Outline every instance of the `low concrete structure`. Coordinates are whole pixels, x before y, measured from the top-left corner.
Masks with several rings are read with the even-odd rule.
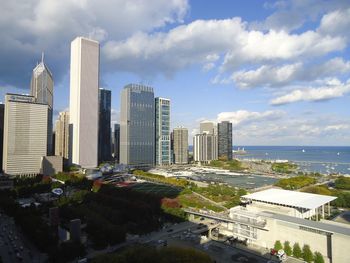
[[[325,262],[334,263],[346,263],[350,262],[350,255],[345,247],[350,245],[350,227],[349,225],[326,220],[316,221],[306,219],[311,217],[316,218],[318,213],[324,213],[324,207],[321,212],[318,208],[335,199],[335,197],[318,195],[275,189],[266,190],[241,197],[247,203],[243,206],[238,206],[230,209],[229,213],[215,213],[211,211],[201,211],[185,210],[191,215],[195,215],[216,220],[221,223],[218,229],[221,235],[241,240],[249,246],[259,247],[269,249],[273,248],[275,242],[278,240],[283,244],[285,241],[289,241],[292,247],[296,242],[302,247],[308,244],[313,252],[318,251],[323,255]],[[273,193],[280,193],[274,197]],[[278,191],[271,191],[269,190],[280,190]]]
[[[42,174],[47,176],[51,176],[63,171],[63,157],[61,156],[44,156],[43,158],[42,156],[41,168],[41,172]]]

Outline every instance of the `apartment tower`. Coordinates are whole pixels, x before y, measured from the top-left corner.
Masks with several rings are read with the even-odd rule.
[[[56,119],[55,130],[55,154],[56,156],[60,156],[67,160],[69,159],[69,112],[60,112],[57,121]]]
[[[173,148],[174,160],[173,160],[175,164],[188,164],[188,129],[186,128],[178,127],[180,128],[175,128],[173,131]]]
[[[232,160],[232,125],[233,124],[228,121],[224,121],[220,123],[219,122],[217,127],[218,133],[218,157],[224,159],[228,160]]]
[[[171,154],[170,143],[170,101],[169,99],[157,97],[155,100],[155,144],[156,148],[155,151],[155,155],[156,165],[162,166],[171,165],[171,159],[170,152]]]

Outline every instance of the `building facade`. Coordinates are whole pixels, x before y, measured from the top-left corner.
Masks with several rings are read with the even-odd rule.
[[[188,164],[188,130],[189,129],[180,127],[181,128],[175,128],[173,131],[173,145],[174,163],[177,164]]]
[[[47,151],[47,155],[54,155],[53,148],[53,143],[54,145],[53,136],[53,89],[54,85],[52,73],[44,62],[44,55],[42,55],[42,59],[40,63],[33,69],[30,88],[31,92],[31,96],[35,97],[36,103],[47,104],[48,106],[48,116],[47,123],[48,127],[47,132],[48,132],[47,137],[47,144],[48,142]]]
[[[35,97],[26,95],[6,94],[5,99],[4,134],[3,157],[3,168],[5,173],[10,175],[29,176],[35,175],[40,173],[41,163],[41,158],[47,154],[47,133],[48,127],[47,123],[48,115],[48,105],[46,104],[37,103]]]
[[[96,167],[98,163],[98,101],[99,79],[99,42],[81,37],[78,37],[71,42],[70,82],[70,128],[72,153],[71,160],[72,163],[87,168]]]
[[[216,127],[214,123],[213,122],[205,121],[200,123],[200,134],[210,134],[215,135],[216,133]]]
[[[120,161],[120,125],[118,124],[114,124],[113,141],[113,156],[116,162],[119,163]]]
[[[120,129],[120,163],[135,166],[153,166],[155,162],[155,142],[154,97],[153,88],[147,86],[135,84],[130,84],[125,86],[121,93]]]
[[[213,160],[217,160],[218,158],[218,143],[217,136],[213,134],[208,134],[204,133],[202,134],[198,134],[194,136],[193,141],[193,157],[195,162],[206,163],[207,163]]]
[[[157,97],[155,100],[155,144],[156,148],[155,151],[155,155],[156,165],[162,166],[171,164],[170,133],[170,101],[169,99]]]
[[[232,160],[232,125],[233,124],[228,121],[224,121],[220,123],[219,122],[217,127],[218,135],[218,157],[221,158],[228,160]]]
[[[98,159],[99,163],[106,161],[111,161],[111,92],[112,91],[100,88],[99,91],[99,128],[98,155]]]
[[[5,106],[4,104],[0,104],[0,174],[3,170],[3,165],[2,167],[3,157],[3,141],[4,123],[4,114]]]
[[[56,156],[60,156],[67,160],[69,159],[69,112],[60,112],[57,121],[56,119],[55,130],[55,154]]]

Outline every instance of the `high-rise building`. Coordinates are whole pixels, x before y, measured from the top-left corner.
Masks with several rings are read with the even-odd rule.
[[[41,163],[41,158],[47,154],[47,131],[48,105],[46,104],[37,103],[35,97],[26,95],[6,94],[5,99],[4,137],[3,154],[3,169],[6,174],[15,175],[35,175],[40,173]]]
[[[200,123],[200,134],[216,134],[216,130],[215,126],[213,122],[205,121]]]
[[[155,144],[154,95],[153,88],[147,86],[135,84],[130,84],[125,86],[121,93],[120,129],[120,163],[136,166],[153,166],[155,161]]]
[[[99,79],[99,42],[81,37],[78,37],[71,42],[70,82],[70,130],[72,154],[71,162],[86,168],[96,167],[98,163],[98,101]]]
[[[5,106],[4,104],[0,104],[0,173],[1,173],[3,169],[2,165],[3,159],[3,139],[4,121],[4,114]]]
[[[53,143],[54,143],[52,135],[53,131],[52,125],[53,119],[53,87],[54,85],[52,73],[44,62],[44,54],[42,54],[42,58],[40,63],[33,69],[31,81],[31,94],[35,99],[37,103],[46,104],[48,105],[48,116],[47,123],[48,127],[47,132],[48,132],[47,137],[47,144],[48,142],[47,151],[47,155],[54,155],[53,148]]]
[[[98,135],[99,133],[98,150],[98,159],[99,163],[106,161],[111,161],[111,92],[112,91],[100,88],[99,91],[99,128]]]
[[[218,156],[219,158],[223,158],[227,160],[231,160],[232,158],[232,125],[233,124],[228,121],[224,121],[220,123],[219,122],[217,127],[218,133]]]
[[[113,141],[113,156],[116,162],[119,163],[120,161],[120,125],[118,124],[114,124]]]
[[[175,128],[173,131],[173,142],[174,162],[176,164],[187,164],[188,162],[188,129],[186,128],[178,127],[180,128]]]
[[[156,165],[162,166],[171,164],[170,147],[170,101],[169,99],[157,97],[155,100],[155,147],[156,145],[155,151],[155,155]]]
[[[55,155],[60,156],[61,156],[66,160],[70,159],[69,158],[69,112],[60,112],[57,121],[56,119],[55,130]]]
[[[193,141],[193,153],[194,161],[199,162],[207,163],[213,160],[217,160],[218,158],[218,148],[217,150],[218,144],[217,135],[202,133],[204,134],[198,134],[194,136]]]

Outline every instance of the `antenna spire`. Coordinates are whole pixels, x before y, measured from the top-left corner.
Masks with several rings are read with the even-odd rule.
[[[44,63],[44,52],[42,52],[41,62]]]

